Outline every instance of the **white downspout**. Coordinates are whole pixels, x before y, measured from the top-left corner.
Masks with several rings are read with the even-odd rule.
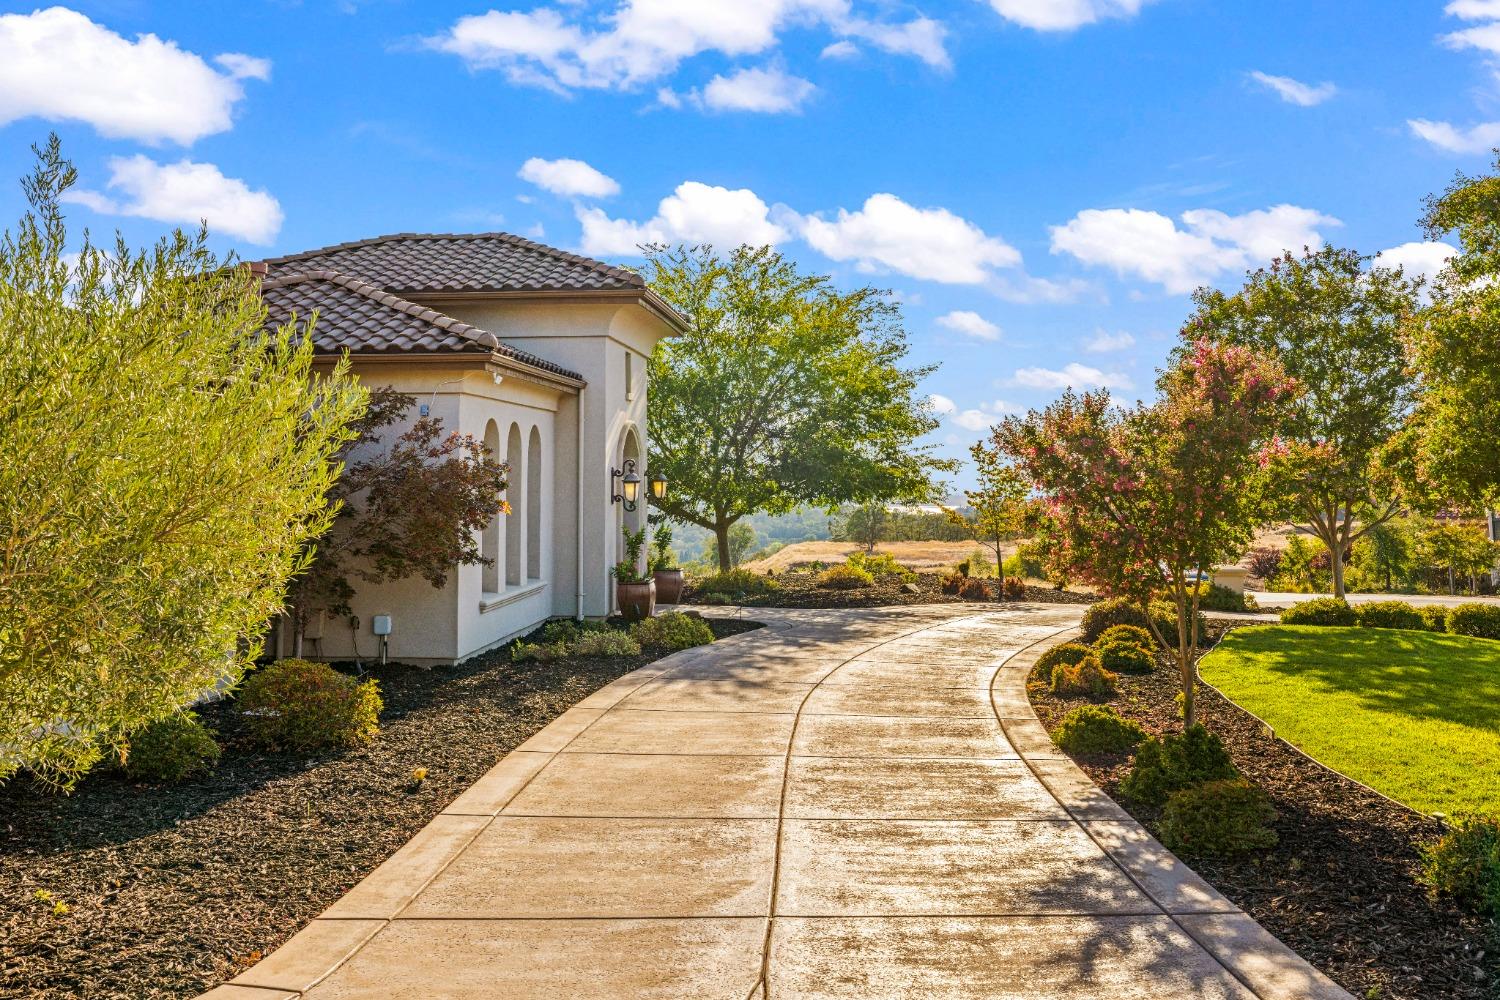
[[[575,619],[583,621],[585,596],[584,583],[584,556],[583,533],[584,528],[586,467],[585,458],[585,417],[586,387],[580,387],[578,395],[577,437],[576,441],[577,461],[577,476],[576,491],[577,512],[575,536],[576,568],[576,598]]]

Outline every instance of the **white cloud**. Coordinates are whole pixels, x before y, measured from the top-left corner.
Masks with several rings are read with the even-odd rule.
[[[743,68],[727,77],[720,75],[714,76],[701,92],[701,103],[712,110],[768,113],[782,113],[798,111],[817,89],[810,81],[788,74],[778,68]]]
[[[1067,364],[1062,370],[1054,370],[1038,367],[1021,368],[1016,371],[1011,382],[1019,386],[1042,389],[1062,389],[1071,387],[1076,389],[1105,388],[1128,390],[1134,387],[1132,381],[1124,372],[1106,372],[1074,362]]]
[[[1084,349],[1090,353],[1107,353],[1124,350],[1134,346],[1136,341],[1132,334],[1123,331],[1113,333],[1100,329],[1084,343]]]
[[[857,57],[860,51],[857,45],[847,39],[831,43],[824,47],[820,54],[821,59],[849,59]]]
[[[580,207],[576,213],[582,226],[581,249],[583,253],[600,256],[613,255],[636,255],[638,246],[654,243],[702,243],[728,249],[743,244],[757,245],[776,244],[788,238],[788,230],[771,220],[771,208],[748,188],[735,190],[689,181],[678,186],[674,193],[661,201],[654,218],[640,223],[608,217],[601,209]]]
[[[1500,54],[1500,23],[1490,23],[1469,28],[1443,36],[1441,40],[1449,47],[1455,49],[1471,48],[1492,54]]]
[[[1468,20],[1491,19],[1500,19],[1500,0],[1454,0],[1444,8],[1446,14]]]
[[[1453,246],[1440,242],[1419,242],[1413,241],[1384,250],[1377,254],[1374,261],[1376,265],[1388,268],[1401,268],[1407,277],[1422,277],[1430,283],[1446,266],[1450,258],[1458,252]]]
[[[564,158],[550,160],[534,157],[525,161],[517,176],[550,192],[567,197],[586,197],[599,198],[612,196],[619,193],[620,187],[616,181],[585,162],[576,159]]]
[[[990,6],[1004,18],[1020,25],[1040,31],[1068,31],[1109,18],[1125,18],[1135,16],[1149,0],[989,0]]]
[[[230,130],[234,105],[245,96],[239,79],[269,76],[269,62],[234,52],[218,58],[229,74],[217,73],[204,59],[152,34],[141,34],[133,42],[67,8],[54,7],[29,14],[0,15],[0,125],[34,116],[51,121],[82,121],[109,138],[127,138],[152,143],[169,140],[185,146],[204,136]]]
[[[564,8],[542,7],[526,12],[494,10],[458,18],[443,34],[426,39],[428,47],[458,56],[471,68],[502,70],[515,82],[561,88],[629,88],[670,75],[684,60],[710,51],[734,58],[764,53],[778,46],[783,30],[803,26],[821,26],[839,37],[858,37],[891,52],[907,53],[946,65],[941,26],[922,17],[906,23],[870,22],[851,15],[851,0],[621,0],[613,10],[585,23],[587,7],[567,2]]]
[[[1001,332],[998,326],[982,317],[976,312],[964,310],[955,310],[937,318],[936,323],[941,326],[972,338],[989,341],[998,340]]]
[[[1447,122],[1431,121],[1424,119],[1408,120],[1408,125],[1416,135],[1439,149],[1458,154],[1483,154],[1500,145],[1500,122],[1480,123],[1465,129],[1457,127]]]
[[[270,81],[272,65],[269,59],[247,55],[242,53],[223,53],[214,57],[214,61],[222,67],[235,79],[253,79],[261,81]]]
[[[1087,264],[1109,267],[1122,276],[1135,276],[1161,285],[1171,294],[1184,294],[1226,272],[1264,263],[1283,251],[1322,246],[1323,239],[1317,227],[1340,225],[1338,220],[1310,209],[1285,204],[1232,216],[1216,210],[1193,210],[1181,214],[1182,228],[1164,214],[1138,209],[1090,209],[1079,213],[1065,225],[1052,227],[1051,252],[1069,254]]]
[[[952,424],[969,431],[984,431],[998,423],[1005,416],[1019,411],[1017,407],[1003,400],[997,400],[990,403],[982,403],[977,407],[951,413],[948,418]]]
[[[935,413],[942,415],[947,415],[956,412],[957,408],[955,403],[951,398],[941,394],[934,393],[929,396],[929,403]]]
[[[1272,75],[1259,71],[1252,71],[1250,75],[1253,79],[1278,94],[1283,101],[1303,107],[1311,107],[1327,101],[1339,91],[1336,85],[1330,82],[1324,82],[1314,85],[1307,84],[1290,77]]]
[[[107,188],[122,195],[120,200],[90,189],[65,192],[63,200],[83,205],[99,213],[147,218],[171,224],[193,227],[206,220],[212,233],[238,237],[263,246],[274,241],[284,218],[277,200],[264,190],[252,190],[241,180],[225,177],[215,165],[184,160],[171,164],[159,164],[142,155],[113,158],[108,162],[112,173]]]
[[[864,271],[887,269],[916,278],[954,284],[981,284],[991,277],[993,268],[1015,267],[1021,263],[1021,254],[1002,239],[985,234],[978,226],[942,208],[917,208],[889,193],[871,195],[857,212],[840,209],[832,222],[814,214],[803,220],[803,237],[816,249],[835,261],[853,261]]]

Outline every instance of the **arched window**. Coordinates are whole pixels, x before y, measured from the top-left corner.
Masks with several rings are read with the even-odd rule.
[[[483,529],[481,539],[481,554],[487,561],[483,568],[482,590],[487,593],[498,593],[502,588],[502,556],[500,551],[501,539],[501,516],[497,513]],[[491,419],[486,426],[483,442],[488,454],[496,459],[500,458],[500,439],[498,427],[495,421]]]
[[[507,495],[511,512],[506,516],[505,537],[505,582],[508,587],[522,583],[524,523],[525,470],[520,428],[517,424],[511,424],[507,439],[506,460],[509,468]]]
[[[539,429],[534,425],[529,435],[526,484],[527,578],[533,580],[541,579],[542,511],[542,443]]]

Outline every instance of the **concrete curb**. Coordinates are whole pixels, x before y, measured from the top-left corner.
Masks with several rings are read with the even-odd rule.
[[[1038,778],[1121,871],[1240,982],[1262,1000],[1355,1000],[1351,995],[1286,946],[1184,864],[1097,786],[1052,740],[1030,704],[1025,685],[1036,661],[1049,649],[1078,637],[1078,629],[1070,629],[1038,642],[1002,663],[990,688],[996,714],[1013,747]]]

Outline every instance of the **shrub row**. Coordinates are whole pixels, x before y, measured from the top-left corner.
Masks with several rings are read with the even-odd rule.
[[[1489,639],[1500,639],[1500,605],[1475,602],[1464,603],[1452,608],[1433,606],[1416,607],[1406,602],[1394,600],[1351,605],[1338,598],[1319,598],[1296,604],[1281,613],[1280,620],[1284,624],[1330,627],[1361,627],[1440,632]]]
[[[1169,645],[1175,647],[1177,640],[1177,614],[1175,608],[1165,602],[1156,602],[1151,605],[1149,616],[1141,606],[1125,598],[1112,598],[1094,603],[1084,615],[1081,624],[1083,642],[1094,643],[1111,627],[1119,625],[1132,625],[1150,635],[1152,623]],[[1200,611],[1196,623],[1201,636],[1206,622]]]

